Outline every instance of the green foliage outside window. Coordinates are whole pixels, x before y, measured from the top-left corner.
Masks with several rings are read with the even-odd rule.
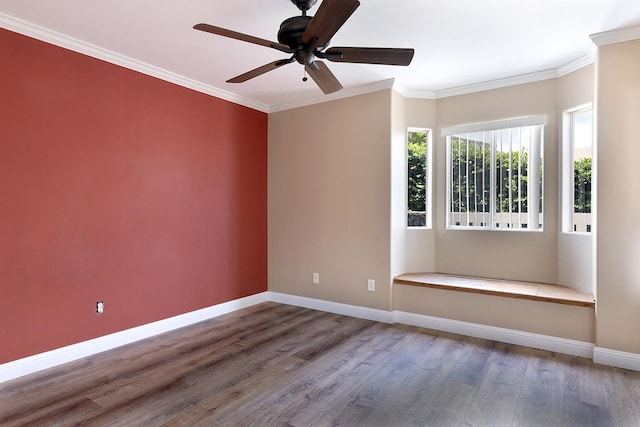
[[[591,213],[591,194],[592,158],[583,158],[574,161],[574,213]]]
[[[408,207],[409,211],[418,212],[426,212],[426,152],[427,146],[426,142],[427,132],[409,132],[408,137]]]
[[[454,137],[451,142],[451,183],[452,187],[451,202],[451,212],[490,212],[491,154],[490,144],[477,141],[469,141]],[[526,150],[510,152],[496,151],[496,212],[527,213],[528,205],[528,154]]]

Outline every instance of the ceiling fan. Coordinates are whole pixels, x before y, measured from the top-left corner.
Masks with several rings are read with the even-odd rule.
[[[327,94],[343,89],[341,84],[323,61],[316,60],[320,58],[333,62],[359,63],[408,66],[414,56],[414,49],[402,48],[342,47],[327,48],[330,40],[359,6],[359,0],[323,0],[315,16],[307,16],[307,12],[318,0],[291,0],[302,12],[302,16],[295,16],[287,19],[281,23],[276,42],[203,23],[195,25],[194,29],[272,48],[293,55],[289,58],[275,61],[227,80],[228,83],[241,83],[295,61],[305,66],[305,70],[325,94]]]

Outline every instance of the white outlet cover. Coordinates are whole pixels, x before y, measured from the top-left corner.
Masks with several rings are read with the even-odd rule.
[[[372,279],[368,279],[368,291],[375,291],[375,280]]]

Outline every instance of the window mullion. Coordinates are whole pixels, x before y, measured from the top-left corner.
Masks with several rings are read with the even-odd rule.
[[[496,223],[497,219],[497,193],[496,195],[497,184],[496,180],[497,178],[496,169],[497,171],[496,141],[496,137],[495,139],[496,131],[489,132],[490,164],[491,162],[490,181],[490,213],[491,229],[495,228]]]
[[[509,227],[513,227],[513,130],[509,128],[509,179],[507,187],[507,191],[509,191]]]
[[[458,139],[458,218],[461,218],[462,208],[462,185],[461,160],[462,156],[461,145],[461,141],[459,137]]]
[[[522,192],[521,191],[521,172],[522,156],[524,151],[523,146],[524,140],[523,129],[520,129],[519,134],[519,142],[517,146],[518,151],[517,151],[516,174],[515,180],[517,191],[516,198],[517,208],[517,212],[518,228],[522,228],[521,211]]]
[[[469,227],[470,219],[470,189],[469,166],[470,159],[469,158],[470,154],[469,147],[469,135],[467,135],[466,144],[465,168],[465,180],[466,186],[465,184],[466,214],[466,221],[465,225]]]
[[[539,216],[540,214],[540,190],[539,185],[542,179],[540,172],[541,164],[542,134],[542,126],[535,126],[532,130],[532,146],[530,150],[528,167],[529,171],[529,190],[528,201],[529,221],[534,229],[538,229],[540,222]]]
[[[485,169],[487,165],[486,164],[486,132],[483,132],[482,143],[482,199],[483,209],[482,218],[486,227],[487,220],[486,216],[487,212],[487,206],[485,193],[486,183],[485,181],[486,173]]]
[[[485,169],[486,165],[485,152],[485,131],[482,134],[482,139],[481,146],[482,154],[481,158],[482,166],[481,189],[481,196],[482,214],[482,218],[481,225],[486,224],[485,205],[484,195],[485,181]]]
[[[574,112],[571,116],[571,131],[570,165],[570,172],[571,182],[569,194],[570,194],[570,218],[571,216],[570,225],[570,231],[577,231],[576,226],[575,198],[575,177],[576,179],[575,170],[575,139],[576,125],[575,123],[576,117]]]

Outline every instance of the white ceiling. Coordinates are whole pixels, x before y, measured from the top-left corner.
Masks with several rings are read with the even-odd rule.
[[[589,36],[595,33],[640,25],[640,0],[432,0],[361,0],[361,5],[331,41],[333,46],[414,47],[416,54],[410,67],[336,63],[328,64],[345,88],[343,93],[352,93],[394,78],[398,90],[411,95],[434,96],[447,90],[480,83],[556,70],[571,63],[585,63],[593,58],[593,47]],[[300,13],[291,0],[70,0],[0,0],[0,26],[38,36],[53,34],[54,39],[62,37],[70,44],[100,48],[97,56],[129,58],[144,64],[247,102],[267,111],[326,97],[311,80],[302,83],[303,68],[296,62],[241,84],[225,84],[226,79],[288,55],[272,49],[193,30],[193,24],[203,22],[275,41],[280,22]],[[322,0],[308,14],[314,14]]]

